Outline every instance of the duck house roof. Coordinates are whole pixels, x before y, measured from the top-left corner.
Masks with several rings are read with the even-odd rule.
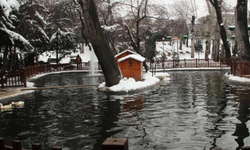
[[[128,55],[119,59],[118,62],[121,62],[130,58],[134,59],[140,62],[142,62],[146,59],[145,58],[138,54],[132,54]]]

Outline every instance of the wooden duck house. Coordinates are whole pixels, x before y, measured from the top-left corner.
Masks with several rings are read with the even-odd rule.
[[[118,54],[116,58],[117,62],[123,76],[124,77],[130,78],[134,78],[136,81],[144,79],[143,78],[143,62],[145,59],[145,58],[138,54],[131,51],[126,51],[120,54],[120,55]]]
[[[137,54],[135,52],[128,50],[126,50],[116,55],[115,56],[117,63],[119,59],[128,55],[133,54]]]

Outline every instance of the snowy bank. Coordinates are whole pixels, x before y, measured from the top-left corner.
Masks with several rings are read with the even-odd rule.
[[[144,74],[143,81],[136,81],[132,78],[124,78],[120,80],[119,84],[110,87],[106,87],[104,81],[101,85],[100,83],[98,90],[101,91],[105,92],[118,93],[118,94],[134,92],[142,91],[157,85],[159,84],[161,80],[159,79],[168,78],[169,78],[169,74],[167,73],[157,74],[157,76],[152,76],[152,73],[148,72],[149,73]]]
[[[248,78],[241,77],[232,75],[233,74],[226,73],[223,77],[223,79],[226,83],[231,84],[237,86],[245,86],[249,87],[250,85],[250,79]]]

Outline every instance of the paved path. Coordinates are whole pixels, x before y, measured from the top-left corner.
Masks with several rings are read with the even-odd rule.
[[[23,94],[27,94],[32,92],[34,91],[21,91],[22,88],[21,87],[19,88],[8,88],[0,89],[0,100],[2,100],[8,98],[17,96]]]

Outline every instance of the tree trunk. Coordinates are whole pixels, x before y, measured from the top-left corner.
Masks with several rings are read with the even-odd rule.
[[[214,7],[216,11],[216,13],[218,24],[220,28],[221,40],[222,38],[224,49],[225,47],[226,58],[231,58],[231,55],[230,48],[228,44],[227,37],[227,35],[225,27],[223,23],[222,15],[221,6],[220,8],[218,0],[210,0],[210,2]]]
[[[120,80],[121,76],[121,74],[118,66],[110,48],[107,40],[100,25],[100,23],[98,17],[94,0],[78,0],[78,1],[82,8],[85,24],[86,31],[91,43],[95,53],[101,66],[104,76],[106,82],[106,86],[112,86],[118,84]]]
[[[238,53],[240,58],[245,61],[250,61],[250,49],[248,33],[248,28],[247,11],[247,0],[238,0],[236,8],[236,34],[237,34],[236,38],[239,48],[239,53]]]
[[[195,42],[195,35],[194,34],[196,33],[192,33],[191,40],[191,58],[194,58],[195,45],[194,40]]]
[[[180,40],[180,44],[179,49],[182,50],[183,37],[183,34],[181,34]]]
[[[195,32],[194,27],[195,29],[194,25],[195,27],[195,16],[192,16],[192,29],[191,33],[192,31],[191,35],[192,39],[191,37],[191,58],[194,58],[195,46],[195,35],[196,37]]]
[[[212,57],[214,61],[218,61],[220,56],[219,57],[220,42],[220,29],[218,24],[214,25],[216,26],[215,29],[215,34],[214,32],[215,36],[213,43],[213,46]]]

